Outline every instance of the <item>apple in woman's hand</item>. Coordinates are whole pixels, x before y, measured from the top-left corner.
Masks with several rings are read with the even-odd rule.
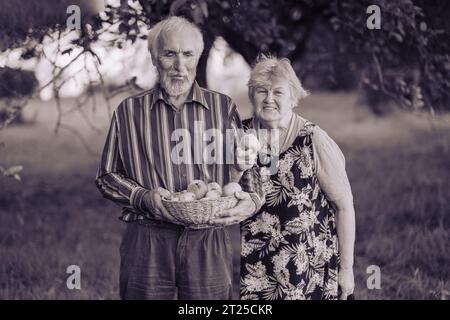
[[[243,191],[240,185],[238,183],[234,182],[231,182],[227,184],[223,187],[223,195],[226,196],[231,196],[235,194],[235,192]]]
[[[187,191],[192,193],[196,196],[195,197],[197,200],[203,198],[208,191],[208,188],[204,182],[200,180],[194,180],[188,185],[187,190]]]
[[[241,139],[239,143],[239,147],[244,150],[249,150],[249,149],[255,152],[259,151],[260,147],[260,143],[257,137],[253,134],[247,133],[249,134],[245,134]]]
[[[257,154],[260,149],[260,144],[256,136],[252,134],[245,134],[236,146],[236,160],[240,171],[243,171],[252,167],[256,162]]]

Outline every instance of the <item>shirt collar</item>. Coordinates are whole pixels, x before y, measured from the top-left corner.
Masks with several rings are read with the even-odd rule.
[[[185,103],[192,102],[196,102],[200,104],[204,107],[209,110],[209,106],[205,97],[203,89],[198,85],[197,81],[194,81],[189,94],[185,102]],[[153,104],[151,105],[151,109],[155,103],[160,100],[164,101],[166,104],[171,106],[170,102],[167,99],[164,95],[163,91],[159,84],[158,83],[152,93],[152,98]]]

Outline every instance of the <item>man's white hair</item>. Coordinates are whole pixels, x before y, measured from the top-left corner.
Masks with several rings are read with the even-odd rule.
[[[294,106],[298,106],[300,100],[309,95],[309,93],[304,89],[291,64],[288,58],[283,58],[280,59],[269,55],[260,54],[258,57],[255,64],[252,69],[248,83],[248,92],[250,100],[254,103],[254,92],[256,87],[271,85],[272,78],[277,77],[286,80],[290,88],[291,97],[294,103]]]
[[[195,37],[197,53],[199,58],[204,48],[204,43],[202,34],[199,28],[193,23],[184,18],[176,16],[171,16],[155,24],[149,32],[148,37],[148,47],[153,61],[157,61],[159,50],[160,39],[161,35],[170,32],[179,32],[182,30],[187,28],[193,31]]]

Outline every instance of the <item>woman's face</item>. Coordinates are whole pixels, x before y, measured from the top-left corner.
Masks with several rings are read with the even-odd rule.
[[[255,113],[258,118],[266,122],[269,122],[275,124],[291,115],[293,106],[293,100],[291,96],[289,85],[286,79],[275,77],[277,78],[272,78],[269,85],[255,87],[253,95],[253,101],[255,109]]]

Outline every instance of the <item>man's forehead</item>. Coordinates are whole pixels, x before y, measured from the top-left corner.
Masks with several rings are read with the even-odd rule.
[[[197,42],[198,42],[198,37],[193,30],[184,29],[186,30],[173,31],[169,31],[163,32],[162,31],[160,39],[161,49],[165,50],[172,49],[180,50],[185,51],[191,51],[191,50],[195,51]]]

